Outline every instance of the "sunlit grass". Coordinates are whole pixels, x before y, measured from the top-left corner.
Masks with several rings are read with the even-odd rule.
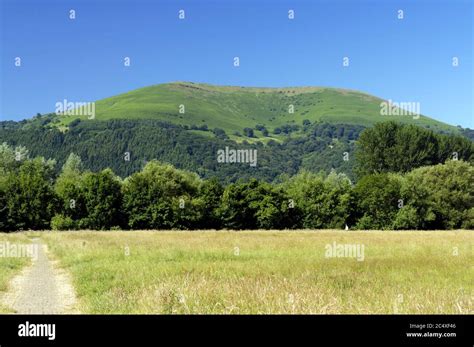
[[[131,232],[79,232],[45,233],[42,237],[49,245],[52,252],[72,274],[83,312],[100,313],[426,313],[473,313],[474,265],[473,247],[474,233],[465,231],[401,232],[343,232],[339,231],[285,232],[264,231],[242,232],[166,232],[135,231]],[[341,244],[364,244],[364,261],[358,261],[354,258],[325,258],[325,246],[334,242]]]

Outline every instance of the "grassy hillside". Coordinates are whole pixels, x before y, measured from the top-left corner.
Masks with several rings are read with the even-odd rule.
[[[211,129],[221,128],[233,139],[243,139],[234,135],[237,131],[242,135],[244,127],[253,128],[258,124],[265,126],[270,133],[265,138],[261,131],[254,131],[256,138],[268,140],[282,138],[284,135],[274,134],[274,129],[286,125],[301,125],[303,120],[350,124],[369,126],[377,122],[396,119],[401,122],[424,126],[436,131],[449,131],[457,128],[424,116],[414,120],[412,116],[380,116],[380,103],[384,100],[361,92],[332,88],[305,87],[291,88],[257,88],[218,86],[188,82],[176,82],[142,88],[101,100],[96,102],[96,120],[123,119],[151,119],[169,122],[176,124],[200,127],[205,124]],[[59,123],[63,126],[68,124],[78,116],[59,116]],[[184,113],[180,113],[180,105],[184,105]],[[291,104],[294,108],[294,113],[289,112]]]

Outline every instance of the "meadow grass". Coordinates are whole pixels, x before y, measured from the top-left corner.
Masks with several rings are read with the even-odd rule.
[[[266,313],[474,313],[474,258],[473,253],[474,233],[467,231],[421,231],[399,232],[381,231],[359,232],[325,231],[195,231],[191,232],[169,231],[91,232],[45,232],[42,237],[53,254],[72,275],[83,313],[227,313],[231,314]],[[353,258],[326,258],[326,245],[339,244],[353,244],[364,245],[364,261]]]
[[[31,242],[25,233],[0,234],[0,243],[3,251],[0,254],[0,297],[8,290],[9,281],[25,267],[31,263],[31,259],[27,257],[15,257],[5,251],[8,247],[9,243],[11,245],[26,244]],[[8,313],[13,311],[10,308],[6,307],[0,303],[0,313]]]

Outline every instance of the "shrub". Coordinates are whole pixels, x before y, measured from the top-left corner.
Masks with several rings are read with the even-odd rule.
[[[54,230],[72,230],[76,229],[76,224],[70,217],[59,214],[57,214],[52,218],[51,223],[51,228]]]
[[[402,185],[401,193],[405,205],[410,207],[416,211],[417,219],[419,222],[418,228],[425,229],[450,229],[468,227],[470,223],[471,210],[474,206],[474,167],[463,161],[456,161],[452,160],[445,163],[416,169],[406,175]]]

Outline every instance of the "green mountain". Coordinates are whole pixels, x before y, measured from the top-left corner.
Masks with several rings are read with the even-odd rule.
[[[360,92],[331,88],[302,87],[296,88],[264,88],[226,87],[184,82],[178,82],[142,88],[123,94],[97,101],[95,105],[95,118],[89,121],[88,116],[57,114],[38,115],[31,119],[18,122],[8,121],[0,122],[0,143],[6,142],[14,146],[26,146],[31,156],[42,156],[56,159],[58,172],[71,151],[80,155],[87,169],[96,171],[109,167],[121,177],[125,177],[141,169],[147,161],[155,159],[172,164],[178,168],[193,171],[206,178],[215,177],[226,183],[241,179],[256,178],[268,181],[278,180],[281,175],[291,176],[303,169],[315,172],[328,172],[335,169],[354,179],[354,161],[355,142],[363,130],[379,122],[392,120],[428,128],[435,132],[461,135],[474,139],[474,131],[451,126],[424,116],[415,119],[411,116],[381,116],[382,99]],[[244,163],[222,164],[217,162],[217,153],[228,147],[235,149],[258,150],[258,165],[254,167]],[[124,160],[125,153],[130,160]]]
[[[191,131],[204,133],[198,129],[211,129],[218,128],[224,130],[230,138],[240,142],[242,138],[238,135],[244,135],[244,128],[254,129],[258,125],[259,131],[255,131],[252,137],[245,140],[252,142],[256,140],[266,142],[271,139],[280,141],[290,132],[299,135],[303,121],[370,126],[377,122],[392,120],[430,128],[435,131],[457,131],[457,128],[422,115],[417,120],[412,116],[381,116],[381,104],[384,100],[362,92],[333,88],[307,87],[285,88],[257,88],[221,86],[188,82],[177,82],[150,86],[96,101],[95,110],[97,120],[125,119],[129,120],[142,119],[152,119],[189,127]],[[81,117],[61,115],[54,122],[60,126],[66,126],[75,119]]]

